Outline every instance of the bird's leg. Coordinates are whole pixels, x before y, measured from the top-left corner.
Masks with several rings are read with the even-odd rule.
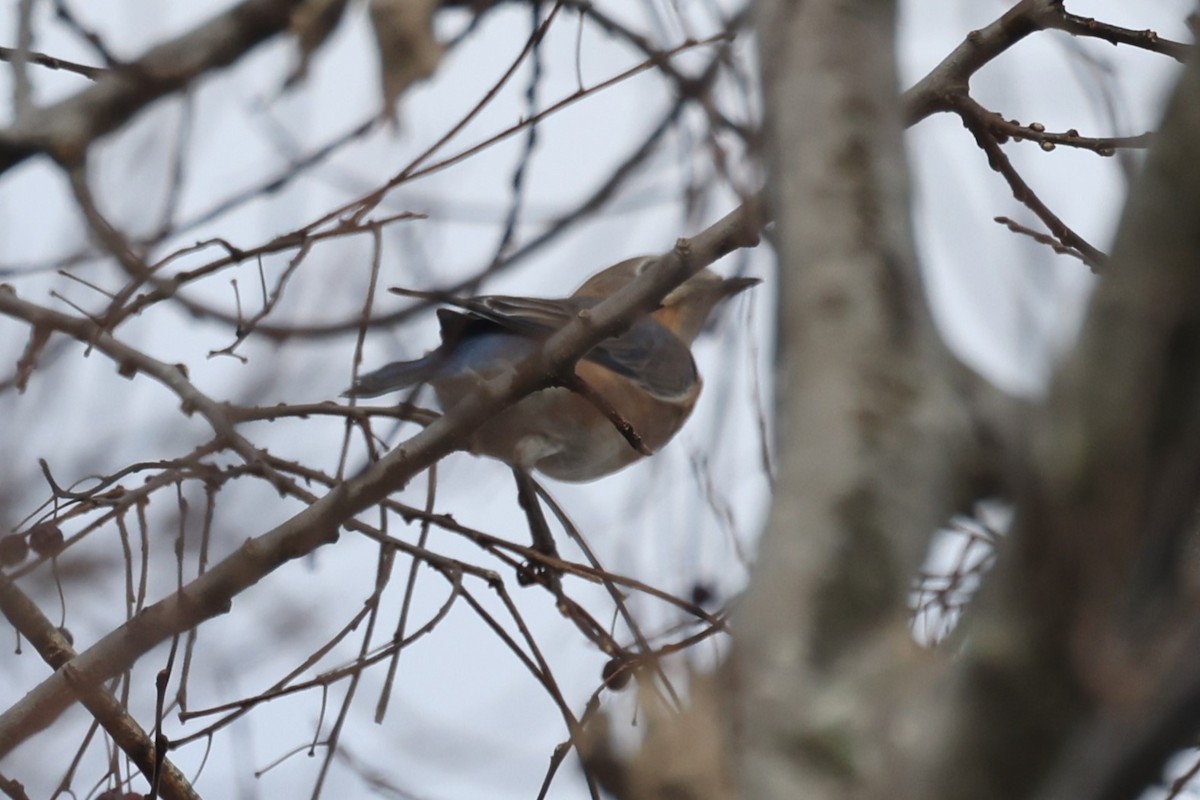
[[[577,394],[586,400],[605,416],[635,451],[644,456],[652,455],[653,451],[646,446],[642,438],[627,419],[626,420],[613,405],[589,384],[576,373],[572,372],[558,379],[559,385]]]
[[[544,555],[557,559],[558,555],[556,545],[538,498],[536,485],[529,472],[519,467],[512,467],[513,473],[517,485],[518,501],[528,520],[534,550]],[[530,576],[545,575],[557,580],[550,569],[531,561],[525,565]]]

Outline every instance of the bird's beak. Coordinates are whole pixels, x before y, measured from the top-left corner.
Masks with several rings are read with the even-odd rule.
[[[723,280],[722,289],[722,294],[727,297],[731,297],[751,287],[761,283],[761,279],[752,277],[734,277]]]

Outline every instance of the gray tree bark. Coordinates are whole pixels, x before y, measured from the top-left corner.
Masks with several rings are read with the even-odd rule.
[[[742,796],[755,798],[912,797],[908,753],[920,728],[913,716],[897,714],[931,667],[907,631],[907,592],[930,533],[949,515],[955,494],[950,455],[970,438],[966,418],[954,399],[951,365],[931,323],[913,250],[894,52],[895,11],[892,4],[836,1],[795,4],[766,0],[758,6],[767,112],[767,162],[780,265],[778,355],[779,489],[748,593],[736,617],[734,667]]]
[[[1000,563],[963,625],[966,647],[953,658],[917,651],[906,627],[906,593],[928,536],[947,516],[963,486],[963,454],[972,448],[967,420],[979,410],[955,404],[958,372],[932,329],[911,247],[893,53],[891,4],[828,0],[798,4],[762,0],[759,19],[767,109],[767,160],[780,263],[779,352],[779,492],[749,591],[736,618],[733,693],[741,796],[757,798],[1124,798],[1152,785],[1168,754],[1192,742],[1200,723],[1200,628],[1191,542],[1200,475],[1200,69],[1189,65],[1128,204],[1106,275],[1097,290],[1077,345],[1058,370],[1049,400],[1030,425],[1030,441],[1009,441],[1005,451],[1020,454],[1015,528],[1000,548]]]

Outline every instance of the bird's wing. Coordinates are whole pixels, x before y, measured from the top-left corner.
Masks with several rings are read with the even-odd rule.
[[[629,330],[619,336],[604,340],[585,355],[586,360],[602,365],[631,380],[657,398],[668,400],[683,398],[691,392],[698,379],[696,367],[688,346],[653,318],[646,315],[633,324]],[[534,298],[499,296],[471,298],[460,307],[470,309],[473,315],[487,320],[511,332],[539,339],[544,339],[576,317],[580,311],[595,306],[600,299],[576,297],[550,300]]]
[[[419,291],[395,287],[388,290],[393,293],[432,301],[462,309],[479,318],[487,320],[508,331],[528,336],[544,338],[565,325],[581,310],[595,305],[600,301],[595,298],[568,298],[556,299],[495,295],[461,297],[444,293]]]
[[[586,355],[587,359],[607,367],[631,380],[654,397],[664,400],[678,400],[687,397],[693,390],[699,379],[694,360],[687,345],[653,318],[643,316],[625,334],[605,340]]]
[[[580,311],[598,304],[598,300],[594,298],[568,298],[554,299],[492,295],[466,299],[460,306],[513,332],[538,338],[545,338],[563,327],[576,317]]]
[[[585,359],[606,367],[631,380],[658,399],[673,400],[688,396],[699,379],[694,361],[686,344],[650,316],[640,318],[625,334],[603,341],[586,354]],[[439,312],[444,348],[465,337],[482,335],[496,327],[508,332],[536,339],[545,339],[577,317],[579,312],[597,305],[601,298],[583,297],[552,299],[494,295],[465,298],[430,295],[405,290],[401,293],[428,297],[467,311],[466,315],[445,310]]]

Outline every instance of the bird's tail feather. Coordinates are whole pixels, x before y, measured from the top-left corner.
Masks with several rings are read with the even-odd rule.
[[[343,397],[372,397],[408,387],[427,381],[435,374],[437,365],[435,358],[428,356],[417,360],[390,363],[375,371],[359,376],[353,385],[342,394]]]

